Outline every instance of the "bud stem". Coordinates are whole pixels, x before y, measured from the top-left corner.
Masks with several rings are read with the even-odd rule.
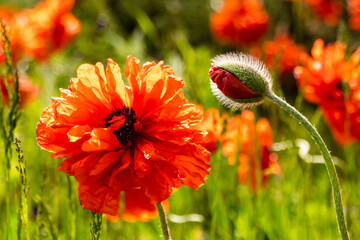
[[[334,164],[329,151],[325,143],[313,125],[308,121],[306,117],[302,115],[299,111],[289,104],[283,99],[278,96],[272,92],[267,92],[266,96],[285,110],[292,116],[298,120],[308,131],[311,135],[315,142],[318,146],[324,158],[325,164],[330,180],[333,196],[334,200],[337,223],[341,236],[343,240],[348,240],[350,239],[345,220],[343,207],[342,202],[341,191],[339,181]]]
[[[161,203],[156,203],[156,207],[159,215],[160,223],[163,235],[164,240],[171,240],[170,232],[167,221],[166,214],[163,208]]]

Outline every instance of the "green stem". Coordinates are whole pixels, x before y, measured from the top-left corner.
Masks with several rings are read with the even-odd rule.
[[[161,204],[162,203],[156,203],[156,207],[159,215],[160,222],[163,235],[164,240],[171,240],[170,232],[167,221],[166,215],[164,210]]]
[[[28,240],[30,239],[29,235],[29,231],[28,210],[28,193],[29,187],[27,179],[26,168],[26,164],[22,148],[21,147],[21,141],[17,138],[15,138],[14,144],[15,142],[16,151],[18,154],[18,163],[17,170],[19,171],[21,187],[20,200],[19,213],[19,217],[20,225],[24,230],[25,235],[25,239]]]
[[[284,100],[272,92],[267,93],[267,97],[277,104],[300,122],[308,131],[311,135],[315,142],[318,146],[324,158],[325,164],[330,180],[334,200],[337,222],[338,226],[341,236],[343,240],[348,240],[350,239],[345,220],[343,208],[342,203],[341,191],[339,181],[334,164],[329,151],[323,140],[320,135],[312,124],[298,111]]]
[[[11,217],[10,200],[10,195],[11,194],[6,194],[6,220],[7,224],[6,233],[6,239],[8,240],[12,238],[12,232],[11,230],[13,229]],[[9,193],[12,191],[11,186],[10,171],[10,167],[6,167],[6,189],[8,193]]]
[[[100,212],[99,214],[92,211],[91,213],[92,217],[90,223],[90,228],[91,240],[100,240],[101,227],[102,223],[102,215]]]
[[[68,227],[68,232],[69,230],[68,236],[71,240],[75,239],[76,227],[76,210],[74,204],[72,185],[71,179],[69,175],[66,175],[67,179],[68,189],[68,196],[69,206],[68,211],[69,217],[69,221],[67,221]]]

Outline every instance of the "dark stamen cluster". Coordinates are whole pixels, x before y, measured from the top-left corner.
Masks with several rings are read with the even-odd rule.
[[[113,133],[117,138],[120,144],[127,146],[131,145],[131,139],[135,133],[134,124],[136,122],[137,118],[135,112],[132,108],[126,107],[125,106],[120,109],[116,108],[104,119],[105,121],[105,127],[109,127],[113,124],[109,122],[116,116],[120,116],[125,118],[125,122],[123,126],[117,130],[113,131]]]

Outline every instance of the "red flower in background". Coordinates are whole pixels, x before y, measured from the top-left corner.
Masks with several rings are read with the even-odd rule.
[[[360,139],[360,106],[359,102],[360,76],[359,78],[360,48],[351,56],[350,60],[345,60],[345,52],[346,46],[338,42],[329,45],[325,47],[322,40],[315,41],[311,52],[312,58],[305,53],[302,57],[301,62],[303,66],[297,66],[294,70],[294,75],[298,82],[299,87],[303,89],[305,99],[310,102],[318,104],[323,113],[325,120],[329,126],[336,140],[341,144],[349,144]]]
[[[12,9],[5,6],[1,7],[0,14],[0,18],[2,18],[4,23],[7,28],[14,60],[16,61],[25,56],[29,56],[39,61],[45,60],[54,52],[62,48],[70,42],[79,32],[81,28],[80,22],[70,12],[74,4],[74,0],[45,0],[37,4],[34,9],[16,10]],[[3,48],[0,52],[0,62],[4,60]],[[3,42],[1,41],[0,46],[3,47]]]
[[[349,25],[351,29],[358,30],[360,29],[360,1],[358,0],[347,0],[347,7],[349,15]]]
[[[204,139],[202,144],[200,144],[206,148],[206,149],[212,153],[216,152],[218,147],[218,141],[220,140],[223,129],[223,122],[225,115],[221,116],[219,110],[215,109],[216,108],[212,108],[207,110],[204,114],[204,118],[201,123],[197,124],[192,128],[197,129],[202,131],[207,132],[207,134]]]
[[[266,31],[269,19],[268,15],[264,10],[262,5],[256,0],[225,0],[222,9],[211,16],[210,23],[211,30],[215,38],[220,42],[226,44],[231,44],[237,46],[256,42],[263,36]]]
[[[197,189],[204,184],[210,169],[209,160],[210,154],[202,145],[204,132],[190,128],[202,120],[204,110],[199,106],[188,103],[180,89],[185,85],[182,79],[175,76],[174,71],[163,63],[147,62],[140,71],[139,59],[128,56],[125,67],[125,75],[130,86],[126,86],[122,78],[120,68],[113,60],[109,59],[105,72],[101,62],[95,65],[85,64],[78,68],[77,77],[71,79],[69,89],[61,89],[61,97],[53,98],[50,106],[45,109],[37,126],[37,142],[41,149],[52,152],[52,158],[68,158],[61,163],[60,170],[76,177],[79,184],[78,193],[82,207],[99,213],[118,214],[119,192],[139,190],[138,194],[144,193],[144,198],[148,198],[152,204],[159,203],[168,198],[174,189],[186,185]]]
[[[240,183],[245,184],[249,181],[252,189],[255,192],[257,188],[257,172],[260,170],[262,187],[266,183],[270,174],[279,174],[281,170],[277,160],[277,156],[275,153],[271,153],[270,148],[272,144],[272,135],[270,125],[266,119],[259,119],[255,126],[253,112],[246,110],[240,115],[237,115],[228,119],[226,126],[226,131],[223,136],[222,140],[223,148],[223,154],[228,157],[229,165],[235,165],[237,157],[239,162],[238,173],[238,179]],[[256,144],[258,144],[260,150],[260,154],[257,154],[256,149]],[[258,167],[257,158],[260,158],[260,168]]]
[[[223,134],[222,139],[222,151],[225,156],[228,157],[228,163],[233,166],[236,162],[237,154],[238,150],[239,136],[239,132],[240,124],[241,120],[239,114],[227,119],[225,130],[226,128],[226,132]]]
[[[20,99],[19,104],[20,108],[24,107],[26,105],[38,96],[39,92],[39,88],[35,85],[25,76],[21,76],[20,78],[19,76],[19,95]],[[3,76],[0,76],[0,87],[2,100],[5,105],[7,105],[9,100],[8,91],[5,85],[4,79]],[[13,80],[9,81],[8,82],[9,86],[13,87],[14,85]]]
[[[337,25],[340,19],[340,17],[342,13],[343,8],[343,4],[338,0],[302,0],[308,3],[312,8],[318,17],[324,21],[327,25],[333,26]]]
[[[266,118],[260,118],[256,124],[255,130],[256,130],[259,147],[261,151],[261,182],[262,186],[265,186],[271,174],[281,174],[281,169],[278,163],[278,157],[276,153],[272,153],[270,149],[273,143],[272,133],[270,124]]]
[[[292,72],[294,67],[298,64],[301,53],[304,51],[303,47],[296,44],[293,39],[292,39],[286,34],[281,34],[276,36],[274,40],[265,42],[261,48],[254,46],[251,51],[251,54],[260,59],[263,54],[263,59],[266,65],[270,68],[275,68],[281,76],[282,75]]]
[[[120,218],[124,221],[131,222],[137,221],[146,222],[158,216],[158,213],[155,205],[154,205],[149,197],[145,195],[144,191],[140,189],[141,190],[129,190],[125,191],[125,194],[123,208],[118,214],[114,216],[110,215],[106,215],[106,218],[113,222],[119,220]],[[169,203],[166,199],[162,204],[166,212],[169,208]]]
[[[339,0],[286,0],[289,1],[302,1],[308,3],[311,7],[317,16],[322,20],[329,26],[334,26],[338,24],[340,20],[341,14],[343,14],[344,4]],[[347,11],[349,16],[349,27],[354,30],[360,30],[360,0],[346,0],[347,7]]]

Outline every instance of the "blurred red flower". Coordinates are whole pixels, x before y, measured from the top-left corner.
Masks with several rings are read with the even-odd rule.
[[[310,102],[318,104],[323,113],[325,120],[329,126],[336,140],[341,144],[349,144],[360,139],[360,104],[359,100],[360,82],[359,66],[360,60],[360,48],[351,56],[350,60],[345,60],[345,54],[346,46],[338,42],[324,46],[324,42],[318,38],[314,43],[311,53],[312,57],[304,54],[301,59],[302,66],[297,66],[294,70],[294,75],[298,82],[299,87],[303,89],[305,99]]]
[[[45,0],[38,3],[33,9],[15,10],[6,6],[1,6],[0,13],[0,18],[4,19],[3,21],[7,29],[11,45],[14,60],[16,61],[25,56],[29,56],[39,61],[45,60],[54,52],[62,48],[72,40],[79,32],[81,28],[81,25],[78,19],[73,15],[70,12],[74,4],[74,0]],[[4,60],[4,56],[3,49],[0,50],[0,62]],[[0,41],[1,49],[3,46],[2,40]]]
[[[39,92],[39,90],[38,86],[37,86],[31,82],[27,76],[23,76],[19,77],[19,93],[20,99],[19,103],[20,109],[29,103],[38,96]],[[9,101],[8,91],[5,85],[5,84],[3,76],[0,76],[0,87],[2,100],[5,105],[7,105]],[[8,85],[12,87],[13,89],[14,84],[13,80],[14,78],[10,79],[12,80],[6,80]]]
[[[347,7],[349,15],[349,25],[351,29],[358,30],[360,29],[360,0],[347,0]]]
[[[281,170],[280,166],[278,162],[278,157],[276,153],[271,152],[271,147],[273,143],[272,133],[270,124],[266,118],[261,118],[257,121],[255,129],[256,130],[259,147],[261,151],[261,182],[262,186],[265,186],[271,174],[280,174]]]
[[[45,109],[37,126],[37,143],[43,150],[54,152],[53,158],[69,158],[62,162],[59,170],[75,176],[79,184],[78,192],[82,207],[96,212],[114,215],[118,214],[119,196],[121,191],[140,190],[149,198],[152,204],[159,203],[168,198],[174,189],[186,185],[197,189],[204,184],[210,169],[209,161],[210,153],[201,144],[205,133],[190,128],[202,120],[204,110],[199,106],[188,103],[181,90],[184,85],[183,79],[175,76],[174,71],[163,63],[147,62],[140,68],[138,59],[128,55],[125,67],[125,75],[130,86],[124,84],[119,66],[109,58],[105,72],[101,62],[95,65],[85,64],[80,66],[77,71],[77,77],[71,79],[69,89],[61,89],[61,97],[53,98],[50,106]]]
[[[310,5],[318,17],[324,21],[327,25],[333,26],[337,25],[340,19],[340,17],[342,13],[343,8],[343,4],[338,0],[303,0],[306,2]]]
[[[109,220],[114,222],[120,219],[120,218],[124,221],[128,222],[132,222],[137,221],[146,222],[158,216],[158,213],[155,204],[152,203],[151,199],[147,196],[143,190],[139,189],[140,190],[129,190],[125,191],[124,196],[125,194],[123,208],[117,215],[114,216],[106,214],[106,218]],[[169,204],[168,199],[162,202],[165,211],[169,210]]]
[[[286,34],[278,34],[273,41],[266,41],[261,48],[254,46],[251,50],[251,55],[252,55],[260,59],[263,54],[263,59],[266,65],[270,68],[276,69],[279,74],[282,75],[292,72],[294,67],[298,64],[300,56],[304,49],[302,46],[296,44],[293,39],[292,39]]]
[[[268,15],[264,10],[262,4],[255,0],[225,0],[222,9],[211,16],[210,23],[211,30],[215,38],[220,42],[226,44],[231,44],[237,46],[256,42],[263,36],[266,31],[269,19]]]
[[[225,115],[221,116],[219,110],[215,109],[216,108],[212,108],[207,110],[204,114],[204,119],[198,124],[192,128],[197,129],[206,132],[207,134],[204,139],[201,145],[205,147],[206,149],[212,153],[216,152],[218,147],[218,141],[220,140],[223,129],[223,122]]]
[[[272,135],[270,125],[267,119],[260,118],[255,126],[253,112],[246,110],[240,115],[237,115],[228,119],[226,126],[226,131],[223,136],[222,140],[223,148],[223,154],[228,157],[229,165],[235,165],[237,156],[238,156],[239,163],[238,172],[238,179],[240,183],[245,184],[249,181],[252,189],[255,192],[257,188],[257,172],[260,170],[262,187],[264,186],[270,174],[280,174],[281,170],[277,160],[277,156],[275,153],[271,153],[270,148],[272,144]],[[256,154],[256,144],[259,146],[260,154]],[[256,159],[260,157],[260,167],[259,167]]]
[[[339,0],[285,0],[293,2],[299,1],[306,2],[310,6],[317,16],[320,19],[330,26],[335,26],[339,23],[342,13],[343,15],[344,4]],[[360,0],[346,0],[348,15],[349,13],[349,27],[357,31],[360,27]]]

